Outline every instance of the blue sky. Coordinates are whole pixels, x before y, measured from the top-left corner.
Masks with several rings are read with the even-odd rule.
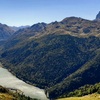
[[[100,0],[0,0],[0,23],[6,24],[12,26],[30,25],[32,25],[39,22],[44,22],[49,23],[53,21],[60,21],[65,18],[68,17],[72,16],[81,17],[85,19],[87,19],[91,20],[95,19],[96,14],[100,11]]]

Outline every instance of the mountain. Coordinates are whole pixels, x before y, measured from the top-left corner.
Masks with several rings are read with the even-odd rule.
[[[28,25],[24,26],[20,26],[18,27],[14,26],[10,26],[11,29],[15,31],[18,31],[20,29],[31,27]]]
[[[40,37],[44,35],[53,34],[61,34],[74,36],[81,37],[96,36],[98,36],[99,38],[100,34],[100,22],[87,20],[81,18],[73,17],[70,17],[66,18],[59,22],[56,21],[49,24],[43,23],[39,23],[35,24],[28,28],[21,29],[15,32],[13,36],[7,41],[5,46],[7,50],[7,46],[9,48],[11,45],[12,47],[18,43],[24,42],[28,39],[30,39]]]
[[[17,30],[19,31],[14,32],[13,36],[8,39],[5,43],[4,45],[3,43],[4,49],[4,50],[9,48],[12,47],[16,46],[18,44],[23,43],[30,39],[35,37],[36,36],[40,35],[41,33],[41,35],[44,34],[45,29],[46,25],[46,23],[38,23],[33,25],[30,27]]]
[[[7,39],[11,36],[14,32],[10,27],[4,24],[1,24],[0,22],[0,41]]]
[[[48,89],[48,90],[50,94],[51,98],[59,97],[59,96],[64,94],[65,93],[72,91],[77,88],[86,84],[93,84],[100,81],[100,73],[99,75],[100,69],[99,49],[100,47],[100,38],[92,36],[92,37],[81,38],[68,35],[50,34],[52,35],[47,35],[42,37],[36,38],[30,40],[30,39],[24,43],[16,45],[16,46],[9,49],[2,53],[1,57],[2,57],[1,61],[3,62],[4,66],[14,72],[16,76],[24,80],[24,81],[28,81],[42,88],[46,88],[47,87],[51,89]]]
[[[99,21],[100,21],[100,10],[96,17],[96,20]]]
[[[100,69],[100,22],[96,21],[85,20],[85,19],[74,17],[68,17],[70,18],[66,18],[59,22],[53,22],[49,24],[42,23],[38,23],[28,28],[17,30],[19,31],[15,32],[13,36],[7,40],[1,49],[0,55],[1,54],[0,60],[7,69],[10,69],[13,74],[27,82],[30,82],[35,85],[45,89],[49,92],[50,96],[50,98],[56,98],[63,95],[68,93],[78,88],[87,84],[94,84],[98,82],[100,82],[100,73],[99,75]]]
[[[39,33],[40,31],[41,33],[44,29],[45,31],[46,23],[38,23],[36,24],[35,24],[30,27],[18,30],[19,31],[15,32],[15,35],[24,35],[22,34],[29,36],[27,35],[31,36],[32,34],[32,36]]]
[[[75,36],[82,36],[80,37],[84,36],[82,37],[89,35],[94,35],[99,34],[100,31],[99,28],[100,23],[95,21],[86,20],[81,18],[73,17],[69,17],[64,19],[60,22],[56,22],[52,23],[49,25],[48,24],[48,29],[46,30],[51,31],[48,33],[60,33],[61,35],[61,33],[65,34],[69,34]]]
[[[16,35],[20,34],[20,35],[24,34],[28,36],[35,35],[37,36],[43,34],[41,35],[46,34],[57,34],[55,33],[60,34],[70,34],[74,36],[82,36],[80,37],[84,36],[82,37],[89,35],[99,35],[100,29],[100,22],[87,20],[81,18],[73,17],[69,17],[67,18],[66,18],[59,22],[56,21],[49,24],[43,23],[39,23],[35,24],[28,28],[22,29],[21,29],[14,34],[18,34]]]
[[[94,58],[86,63],[79,69],[72,74],[66,78],[60,83],[56,84],[56,86],[52,87],[50,90],[51,96],[56,97],[60,95],[62,95],[67,94],[67,93],[72,91],[78,88],[87,84],[94,84],[100,82],[99,78],[100,76],[99,71],[100,73],[100,51]]]

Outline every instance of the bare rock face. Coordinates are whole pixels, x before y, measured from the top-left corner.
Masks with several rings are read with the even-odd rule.
[[[96,16],[96,20],[99,21],[100,21],[100,10],[99,12]]]

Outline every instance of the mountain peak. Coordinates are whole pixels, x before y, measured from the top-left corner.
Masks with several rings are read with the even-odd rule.
[[[5,24],[1,24],[0,22],[0,41],[8,39],[14,32],[10,27]]]
[[[100,21],[100,10],[99,12],[96,16],[96,20],[99,21]]]
[[[84,21],[85,19],[78,17],[71,16],[73,17],[68,17],[62,20],[61,22],[64,23],[68,23],[66,24],[71,23],[75,23]]]
[[[39,32],[43,30],[46,26],[48,24],[41,22],[43,23],[38,23],[31,26],[31,29],[35,32]]]

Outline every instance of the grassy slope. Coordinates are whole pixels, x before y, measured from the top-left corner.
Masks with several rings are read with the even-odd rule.
[[[100,94],[90,94],[92,95],[88,95],[81,97],[75,97],[63,98],[57,100],[100,100]]]
[[[0,93],[0,100],[16,100],[15,97],[12,97],[14,96],[7,93]]]

